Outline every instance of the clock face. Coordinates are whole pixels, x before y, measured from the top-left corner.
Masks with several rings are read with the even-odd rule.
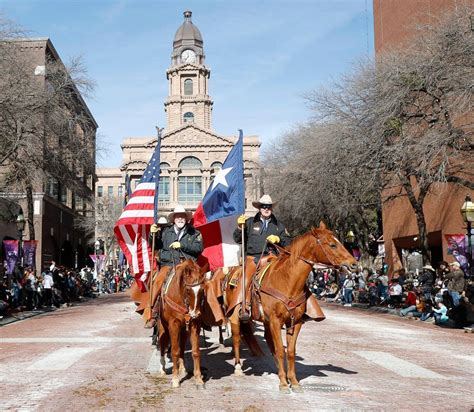
[[[194,51],[190,49],[187,49],[183,51],[181,55],[181,61],[184,63],[194,63],[196,60],[196,56]]]

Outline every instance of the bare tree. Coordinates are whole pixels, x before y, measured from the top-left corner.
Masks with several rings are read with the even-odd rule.
[[[428,260],[428,248],[426,224],[423,208],[427,195],[441,189],[443,183],[450,182],[474,189],[473,135],[474,59],[474,33],[471,29],[469,16],[473,15],[473,7],[458,9],[452,14],[430,25],[423,26],[409,47],[401,51],[385,54],[376,62],[361,62],[347,75],[343,77],[329,89],[316,91],[309,94],[308,99],[314,110],[315,120],[334,126],[329,141],[337,149],[335,163],[347,165],[346,179],[352,172],[353,182],[362,176],[364,184],[381,190],[383,203],[398,197],[407,197],[415,213],[424,259]],[[361,168],[365,171],[360,177]]]
[[[114,233],[114,227],[122,212],[124,199],[116,196],[111,197],[110,196],[97,198],[95,201],[94,212],[89,215],[80,217],[76,222],[76,227],[86,233],[91,240],[95,237],[102,240],[104,243],[104,252],[109,258],[113,256],[113,252],[118,245]]]

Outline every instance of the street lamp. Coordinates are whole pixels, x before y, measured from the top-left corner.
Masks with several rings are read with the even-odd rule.
[[[101,245],[99,240],[96,240],[95,245],[94,243],[95,249],[95,253],[96,257],[95,262],[95,276],[97,279],[98,275],[98,264],[100,247]]]
[[[474,222],[474,204],[471,200],[471,197],[468,195],[466,195],[465,201],[461,209],[461,213],[464,221],[467,225],[467,238],[468,242],[467,249],[468,273],[470,277],[472,271],[472,243],[471,239],[472,231],[472,222]]]
[[[17,217],[16,222],[18,233],[19,240],[18,249],[18,260],[20,268],[20,272],[23,268],[23,262],[22,243],[23,233],[25,228],[25,224],[26,222],[23,213],[23,212],[20,208],[20,211]]]

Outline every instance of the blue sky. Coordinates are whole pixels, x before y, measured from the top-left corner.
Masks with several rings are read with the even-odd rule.
[[[245,134],[259,134],[264,150],[267,143],[310,117],[310,113],[302,96],[306,92],[328,84],[351,66],[357,58],[373,53],[373,29],[372,0],[271,0],[265,1],[191,0],[0,0],[0,12],[26,29],[34,37],[49,37],[65,63],[73,56],[82,55],[91,76],[97,83],[96,95],[87,102],[99,125],[99,138],[109,152],[99,160],[99,166],[118,167],[121,162],[120,143],[124,137],[155,135],[155,125],[165,126],[163,105],[168,89],[165,71],[169,67],[174,34],[183,21],[183,10],[190,9],[193,13],[193,22],[203,34],[206,63],[211,69],[210,94],[214,101],[213,130],[222,135],[237,135],[237,129],[242,128]]]

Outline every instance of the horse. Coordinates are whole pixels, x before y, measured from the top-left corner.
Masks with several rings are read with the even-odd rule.
[[[294,239],[287,250],[269,261],[267,268],[259,272],[264,276],[257,281],[253,274],[252,260],[247,257],[246,281],[248,291],[252,285],[252,319],[264,323],[264,337],[271,352],[275,359],[280,381],[279,387],[282,392],[289,392],[288,379],[294,392],[302,390],[295,375],[295,361],[296,343],[303,321],[303,316],[306,310],[306,302],[309,292],[305,286],[310,271],[315,263],[336,267],[346,266],[352,268],[356,268],[356,260],[336,238],[322,221],[318,227],[314,227],[306,233]],[[224,299],[229,305],[227,311],[231,324],[234,354],[234,368],[236,375],[242,375],[242,370],[240,362],[240,327],[246,323],[240,321],[239,316],[242,310],[241,288],[232,288],[228,283],[224,292]],[[287,354],[287,373],[284,368],[284,359],[285,351],[281,336],[281,329],[286,326]],[[242,267],[235,267],[227,278],[241,275]],[[245,302],[244,311],[249,303]]]
[[[189,335],[191,341],[195,383],[199,388],[204,385],[200,364],[199,334],[201,327],[201,316],[204,297],[204,289],[205,275],[197,263],[189,259],[175,266],[175,274],[171,273],[163,286],[159,306],[159,336],[157,345],[160,351],[160,375],[165,375],[165,355],[171,343],[171,355],[173,364],[172,375],[172,388],[180,387],[180,381],[186,374],[184,362],[184,354],[186,341]]]

